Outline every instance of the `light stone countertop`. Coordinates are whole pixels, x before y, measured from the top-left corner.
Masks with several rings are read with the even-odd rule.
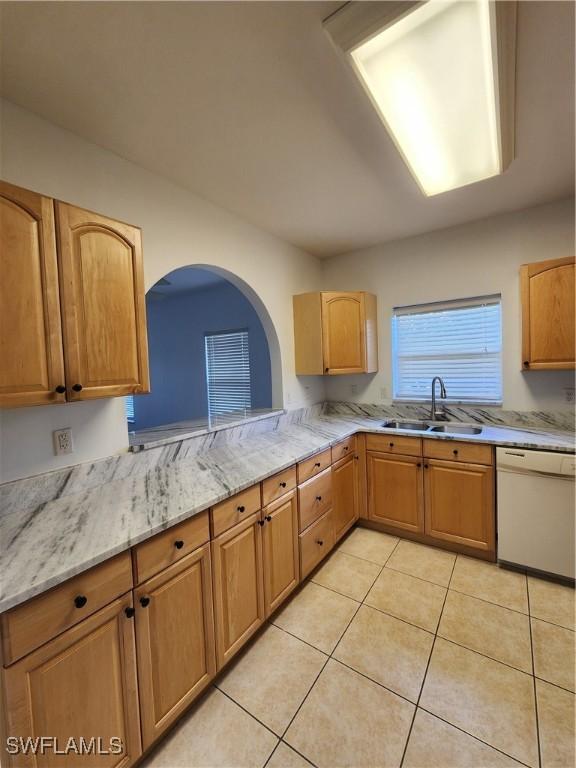
[[[432,434],[420,432],[382,429],[382,419],[357,416],[324,415],[274,431],[248,438],[240,443],[211,450],[202,455],[155,467],[148,472],[129,476],[86,491],[69,495],[23,511],[14,508],[0,515],[0,613],[5,611],[47,590],[285,468],[359,431],[389,434],[409,434],[413,436],[575,453],[574,436],[568,433],[485,426],[480,435]]]

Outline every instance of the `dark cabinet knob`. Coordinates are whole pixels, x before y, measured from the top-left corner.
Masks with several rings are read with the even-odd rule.
[[[458,455],[458,451],[459,450],[455,449],[454,448],[453,453],[456,457]]]
[[[394,443],[392,442],[390,442],[389,445],[389,447],[394,447]]]
[[[243,513],[245,510],[245,506],[243,505],[237,507],[238,512]]]
[[[266,521],[270,522],[272,521],[272,517],[269,515],[268,514],[265,518]]]
[[[322,499],[322,496],[320,495],[318,496],[316,496],[316,500],[319,501],[323,500]]]
[[[422,464],[419,462],[415,465],[419,468],[421,468]]]
[[[285,488],[287,484],[286,482],[281,482],[279,483],[280,487]]]
[[[55,387],[55,392],[59,394],[64,394],[66,391],[66,387],[63,385],[59,385]]]
[[[527,368],[530,367],[530,362],[528,361],[523,361],[523,366]]]
[[[430,465],[426,464],[424,466],[425,469],[427,469],[430,467],[428,466]]]
[[[135,613],[135,609],[132,607],[126,607],[124,612],[125,612],[126,617],[130,619],[134,617]]]
[[[320,466],[321,468],[321,464],[320,462],[316,462],[314,465],[314,466],[319,468]]]
[[[84,607],[87,603],[87,597],[83,595],[79,595],[74,598],[74,604],[76,608],[80,608]]]
[[[349,446],[347,445],[345,446],[344,447],[344,451],[348,451],[349,450]]]
[[[182,549],[184,545],[184,541],[182,540],[176,540],[174,543],[175,548],[180,549]]]
[[[316,542],[319,546],[323,546],[324,543],[323,540],[322,540],[318,539],[320,540],[316,540]]]
[[[148,606],[150,602],[150,598],[146,596],[144,596],[140,598],[140,601],[139,601],[142,607],[146,607]]]
[[[326,374],[327,373],[328,373],[330,369],[327,367],[325,369]]]
[[[259,520],[257,521],[259,526],[263,526],[265,523],[265,521],[261,520]]]
[[[78,392],[82,391],[83,387],[81,384],[75,384],[72,386],[72,390],[76,392]]]

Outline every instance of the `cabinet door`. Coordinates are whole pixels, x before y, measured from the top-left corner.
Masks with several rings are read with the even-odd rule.
[[[298,523],[297,496],[295,489],[263,509],[264,525],[262,529],[265,613],[267,617],[277,608],[297,585],[299,580]]]
[[[54,225],[53,200],[0,181],[0,407],[35,405],[65,401],[65,386],[56,248]]]
[[[525,265],[521,269],[522,305],[523,369],[575,369],[575,258],[571,257]]]
[[[435,460],[425,460],[425,530],[426,534],[442,540],[457,543],[480,550],[493,552],[495,548],[494,530],[495,526],[494,483],[492,467],[470,464],[459,464]]]
[[[216,635],[216,651],[218,670],[237,652],[262,623],[265,617],[263,583],[262,550],[262,535],[260,513],[259,511],[212,541],[213,579]]]
[[[210,545],[206,544],[140,586],[135,592],[138,662],[143,743],[144,750],[171,724],[212,679],[215,673],[214,634],[211,576]]]
[[[322,292],[322,327],[325,373],[338,374],[360,373],[366,371],[366,351],[364,297],[362,293],[348,293]]]
[[[354,454],[352,456],[343,458],[332,466],[332,514],[335,538],[337,542],[359,517],[358,500],[358,462]]]
[[[58,201],[56,207],[60,254],[60,273],[67,383],[70,400],[77,400],[149,392],[148,361],[141,243],[140,230]]]
[[[424,521],[422,459],[415,457],[391,455],[381,453],[367,452],[368,494],[368,518],[397,528],[420,533],[424,531]]]
[[[53,748],[46,749],[44,753],[12,756],[12,765],[39,768],[113,768],[124,768],[132,764],[141,752],[134,638],[134,620],[125,614],[125,609],[132,606],[131,595],[115,602],[38,649],[4,671],[7,726],[7,735],[19,737],[55,737],[57,749],[64,750],[72,737],[78,746],[82,737],[88,746],[92,739],[94,750],[107,750],[109,754],[78,754],[73,750],[64,755],[55,753]],[[121,740],[120,752],[116,753],[116,737]]]

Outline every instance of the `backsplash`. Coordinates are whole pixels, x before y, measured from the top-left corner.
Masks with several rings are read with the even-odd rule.
[[[490,408],[455,406],[442,406],[451,421],[468,422],[497,426],[504,426],[531,429],[542,429],[575,432],[575,409],[552,411],[512,411],[494,407]],[[338,401],[332,401],[325,404],[325,414],[354,415],[372,418],[392,419],[396,418],[426,420],[430,419],[430,405],[419,404],[391,405],[369,404]]]

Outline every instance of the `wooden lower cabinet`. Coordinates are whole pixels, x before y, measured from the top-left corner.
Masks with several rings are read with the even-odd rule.
[[[259,511],[212,541],[213,581],[216,639],[216,657],[219,670],[242,646],[264,621],[265,615],[263,579],[262,522]]]
[[[299,581],[298,522],[297,494],[295,489],[263,509],[264,526],[262,528],[265,613],[267,617],[281,604],[297,585]]]
[[[210,545],[206,544],[140,586],[135,592],[137,652],[143,745],[146,750],[158,737],[184,710],[212,679],[215,673],[214,631]]]
[[[465,464],[436,460],[426,460],[424,473],[425,485],[425,533],[434,538],[489,552],[495,551],[494,472],[492,467],[474,464]]]
[[[338,541],[359,517],[359,509],[358,498],[359,494],[358,481],[358,462],[354,454],[340,460],[332,465],[332,518],[335,541]]]
[[[82,736],[88,745],[92,738],[111,754],[79,754],[73,750],[66,755],[56,754],[50,748],[45,753],[11,756],[9,765],[30,768],[127,768],[141,753],[134,627],[134,620],[125,613],[133,606],[130,594],[112,603],[3,671],[7,723],[6,736],[25,737],[55,736],[59,750],[65,750],[70,737],[79,745]],[[113,753],[116,738],[121,739],[121,752]]]
[[[424,532],[424,509],[422,467],[422,458],[416,457],[367,451],[368,519],[404,530],[419,533]]]

